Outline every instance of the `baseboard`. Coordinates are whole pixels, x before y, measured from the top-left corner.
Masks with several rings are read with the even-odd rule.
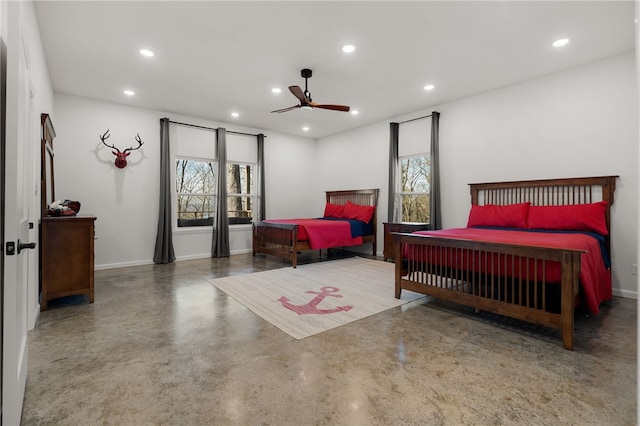
[[[147,259],[149,260],[144,260],[128,262],[124,262],[108,264],[94,265],[94,271],[105,270],[123,268],[129,267],[140,266],[153,265],[154,263],[152,259]],[[176,262],[183,261],[203,259],[212,257],[210,253],[203,253],[194,255],[182,256],[176,257]],[[230,255],[247,254],[252,252],[252,249],[243,249],[241,250],[237,250],[230,252]]]
[[[230,253],[232,255],[245,254],[252,253],[253,250],[251,248],[249,249],[235,250]]]
[[[638,299],[638,293],[637,291],[633,291],[617,289],[613,289],[612,291],[614,296],[622,297],[623,298]]]
[[[40,304],[38,303],[32,318],[29,319],[28,324],[28,331],[30,331],[34,329],[38,321],[40,314]]]
[[[127,267],[140,266],[150,265],[155,264],[151,258],[147,260],[136,261],[128,262],[114,263],[110,264],[94,265],[94,271],[103,270],[123,268]]]

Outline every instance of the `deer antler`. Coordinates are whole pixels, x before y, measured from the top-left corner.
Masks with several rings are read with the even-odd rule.
[[[109,129],[107,129],[107,130],[104,134],[100,136],[100,138],[104,145],[108,147],[116,150],[119,152],[121,151],[114,145],[109,145],[106,143],[106,139],[107,139],[111,136],[107,133],[109,133]]]
[[[139,134],[136,134],[136,136],[135,140],[138,142],[138,146],[135,148],[131,147],[124,150],[124,152],[128,152],[134,150],[140,149],[140,148],[143,144],[143,142],[140,137]]]
[[[136,150],[140,148],[143,144],[143,142],[137,133],[135,139],[138,143],[138,145],[135,149],[133,146],[122,151],[121,151],[113,145],[108,145],[105,140],[109,138],[109,128],[100,138],[104,145],[108,147],[113,149],[112,153],[116,156],[115,163],[116,167],[121,169],[127,166],[127,158],[130,154],[130,151]]]

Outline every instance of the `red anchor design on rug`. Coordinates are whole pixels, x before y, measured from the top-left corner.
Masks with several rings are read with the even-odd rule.
[[[325,286],[320,289],[320,292],[312,291],[305,291],[307,293],[316,295],[311,301],[304,305],[294,305],[289,303],[289,299],[283,296],[278,299],[282,306],[295,312],[299,315],[310,314],[330,314],[338,312],[348,311],[354,307],[352,306],[342,306],[332,309],[320,309],[316,307],[328,296],[337,298],[341,298],[344,296],[337,294],[332,294],[340,291],[340,289],[332,286]]]

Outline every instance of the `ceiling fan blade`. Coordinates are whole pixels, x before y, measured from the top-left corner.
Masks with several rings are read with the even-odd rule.
[[[271,113],[280,113],[285,112],[298,108],[300,108],[300,105],[295,105],[290,107],[278,110],[271,111]]]
[[[311,101],[310,105],[315,108],[319,108],[324,109],[339,111],[347,112],[351,109],[349,108],[351,107],[343,105],[325,104],[317,104]]]
[[[309,101],[305,96],[303,91],[302,90],[299,86],[289,86],[289,89],[294,96],[299,99],[301,103],[308,103]]]

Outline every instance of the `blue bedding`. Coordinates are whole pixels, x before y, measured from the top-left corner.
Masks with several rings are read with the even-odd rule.
[[[360,237],[373,234],[373,227],[372,223],[367,223],[360,221],[351,219],[335,218],[323,217],[317,219],[336,221],[344,221],[349,222],[351,230],[351,234],[352,238]]]

